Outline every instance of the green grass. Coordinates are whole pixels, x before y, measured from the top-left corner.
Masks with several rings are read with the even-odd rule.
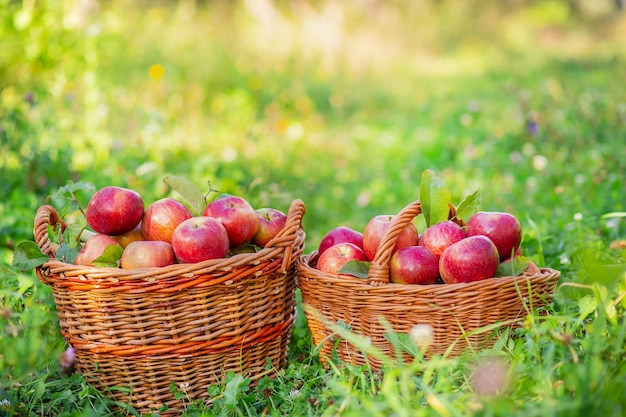
[[[349,366],[322,367],[301,313],[294,329],[287,368],[251,388],[247,380],[232,374],[212,390],[214,405],[189,404],[187,415],[442,416],[620,416],[626,414],[626,316],[625,250],[615,243],[626,240],[626,151],[626,81],[624,47],[624,16],[604,9],[573,11],[562,1],[518,2],[505,8],[476,2],[354,3],[313,2],[252,11],[241,2],[105,2],[91,9],[69,2],[18,2],[0,0],[0,405],[0,415],[115,416],[115,404],[76,375],[63,375],[57,361],[65,346],[60,335],[51,291],[31,272],[15,272],[11,267],[13,250],[19,241],[32,238],[33,214],[52,192],[69,180],[134,187],[150,202],[170,192],[161,179],[172,173],[248,198],[253,204],[287,208],[291,199],[302,198],[307,208],[304,223],[307,251],[313,250],[327,230],[342,223],[361,230],[374,214],[396,213],[418,197],[421,172],[428,167],[445,179],[455,202],[480,187],[483,210],[511,211],[522,220],[524,252],[538,263],[561,270],[562,280],[547,316],[529,315],[524,326],[501,338],[491,350],[426,360],[418,356],[411,365],[391,367],[381,374]],[[506,377],[498,396],[481,395],[473,379],[492,356]]]

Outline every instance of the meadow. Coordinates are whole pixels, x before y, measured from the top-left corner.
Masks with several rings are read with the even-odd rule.
[[[169,174],[182,175],[200,185],[244,196],[255,205],[287,208],[294,198],[305,202],[306,253],[315,249],[326,232],[341,223],[361,230],[374,214],[393,214],[418,198],[421,173],[430,168],[445,180],[455,202],[480,189],[482,210],[507,211],[519,216],[524,232],[523,251],[539,265],[558,269],[562,274],[554,299],[543,316],[535,312],[487,351],[469,351],[460,357],[416,358],[412,364],[393,366],[383,374],[334,362],[327,368],[321,364],[302,313],[294,326],[287,367],[253,387],[248,379],[231,374],[211,391],[215,399],[211,405],[190,402],[185,415],[194,416],[621,416],[626,415],[626,97],[626,16],[609,1],[402,2],[270,1],[0,1],[0,416],[118,416],[120,406],[76,375],[64,375],[57,359],[66,347],[60,333],[51,291],[30,271],[18,271],[11,265],[16,244],[31,239],[35,210],[69,180],[139,189],[147,202],[173,193],[162,180]],[[486,356],[502,358],[504,377],[494,396],[479,392],[472,380],[477,362]]]

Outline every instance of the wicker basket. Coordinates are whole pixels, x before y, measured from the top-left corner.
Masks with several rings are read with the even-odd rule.
[[[301,290],[308,324],[315,345],[321,345],[321,359],[326,362],[336,345],[338,357],[345,362],[357,365],[368,363],[375,369],[379,369],[382,363],[378,358],[365,356],[361,350],[345,340],[336,341],[338,336],[331,330],[337,323],[342,322],[349,326],[354,333],[368,337],[372,344],[391,358],[395,358],[395,348],[385,337],[386,326],[391,325],[394,331],[408,334],[416,324],[426,324],[432,327],[432,341],[425,352],[426,356],[445,353],[455,357],[471,346],[476,349],[487,348],[493,345],[494,339],[492,333],[494,327],[513,325],[525,316],[528,309],[537,309],[549,303],[560,275],[559,271],[543,268],[539,274],[494,278],[470,283],[454,284],[408,285],[389,283],[389,263],[397,236],[421,211],[419,201],[414,201],[399,212],[382,240],[375,258],[371,263],[367,279],[324,273],[316,268],[318,257],[317,251],[299,257],[296,262],[298,285]],[[451,206],[450,219],[454,216],[455,209]]]
[[[302,200],[294,200],[288,212],[286,225],[281,232],[260,251],[192,264],[176,264],[161,268],[126,270],[115,268],[98,268],[68,264],[53,258],[37,269],[38,279],[51,287],[58,312],[62,335],[76,351],[76,370],[97,387],[109,391],[113,398],[132,405],[142,414],[168,407],[166,413],[179,413],[184,405],[182,400],[176,400],[170,389],[171,382],[186,395],[184,401],[202,399],[208,402],[208,386],[219,382],[226,372],[233,371],[250,378],[253,382],[267,374],[267,357],[275,369],[284,366],[295,316],[295,260],[303,253],[305,237],[301,224],[305,209]],[[54,257],[54,246],[48,238],[48,227],[66,227],[54,208],[47,205],[39,208],[35,219],[34,234],[37,243],[44,253]],[[122,392],[113,387],[125,387]]]

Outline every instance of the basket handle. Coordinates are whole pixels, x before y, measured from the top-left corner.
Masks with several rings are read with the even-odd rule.
[[[265,245],[265,248],[272,247],[283,246],[285,249],[285,253],[283,257],[282,270],[286,271],[291,263],[292,259],[294,243],[297,237],[298,232],[302,227],[302,220],[306,210],[304,203],[301,199],[296,199],[291,202],[290,207],[287,213],[287,217],[285,225],[281,231]]]
[[[48,226],[58,227],[60,226],[63,230],[67,226],[66,224],[53,206],[49,205],[40,206],[36,213],[33,232],[35,241],[43,253],[54,259],[56,255],[56,250],[49,238],[48,231]]]
[[[373,260],[371,261],[369,269],[367,283],[373,286],[379,286],[388,284],[390,280],[389,264],[397,239],[401,233],[413,220],[417,216],[421,213],[421,205],[419,199],[406,206],[395,216],[387,230],[383,236]],[[462,220],[456,218],[456,208],[451,204],[449,204],[450,210],[447,218],[462,226],[465,224]]]

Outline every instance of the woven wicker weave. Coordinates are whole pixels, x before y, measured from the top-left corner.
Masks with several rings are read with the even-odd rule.
[[[485,326],[510,326],[526,315],[528,311],[545,306],[550,300],[560,275],[559,271],[543,268],[539,274],[492,278],[470,283],[453,284],[407,285],[390,283],[388,266],[397,236],[421,211],[420,204],[417,200],[399,212],[382,241],[375,257],[371,264],[367,279],[329,274],[316,269],[318,257],[317,251],[299,257],[296,262],[298,285],[301,290],[308,324],[314,343],[321,346],[321,358],[326,362],[336,344],[338,357],[348,363],[360,365],[368,363],[375,369],[380,368],[381,362],[376,358],[365,358],[361,350],[344,340],[338,343],[329,323],[345,322],[356,333],[370,338],[373,346],[377,347],[391,358],[395,358],[395,349],[384,337],[386,330],[381,320],[381,316],[393,327],[394,331],[408,334],[416,324],[426,324],[431,326],[434,335],[425,355],[440,354],[458,355],[469,347],[477,349],[491,347],[494,341],[490,331],[482,331]],[[449,216],[454,218],[454,207]]]
[[[170,390],[171,382],[187,395],[186,400],[204,399],[208,400],[208,386],[219,382],[227,371],[244,374],[254,382],[266,374],[267,357],[275,369],[284,366],[293,323],[295,319],[295,259],[303,253],[305,237],[301,224],[305,209],[302,200],[294,200],[288,212],[286,225],[281,232],[260,251],[192,264],[176,264],[161,268],[126,270],[115,268],[99,268],[68,264],[53,258],[55,249],[48,237],[48,227],[65,227],[54,208],[48,205],[40,207],[35,218],[34,234],[38,246],[52,259],[37,269],[38,279],[51,287],[57,307],[62,335],[76,351],[76,368],[90,382],[102,389],[124,387],[132,393],[112,389],[110,393],[115,399],[132,404],[142,414],[168,406],[168,413],[179,413],[183,405]]]

